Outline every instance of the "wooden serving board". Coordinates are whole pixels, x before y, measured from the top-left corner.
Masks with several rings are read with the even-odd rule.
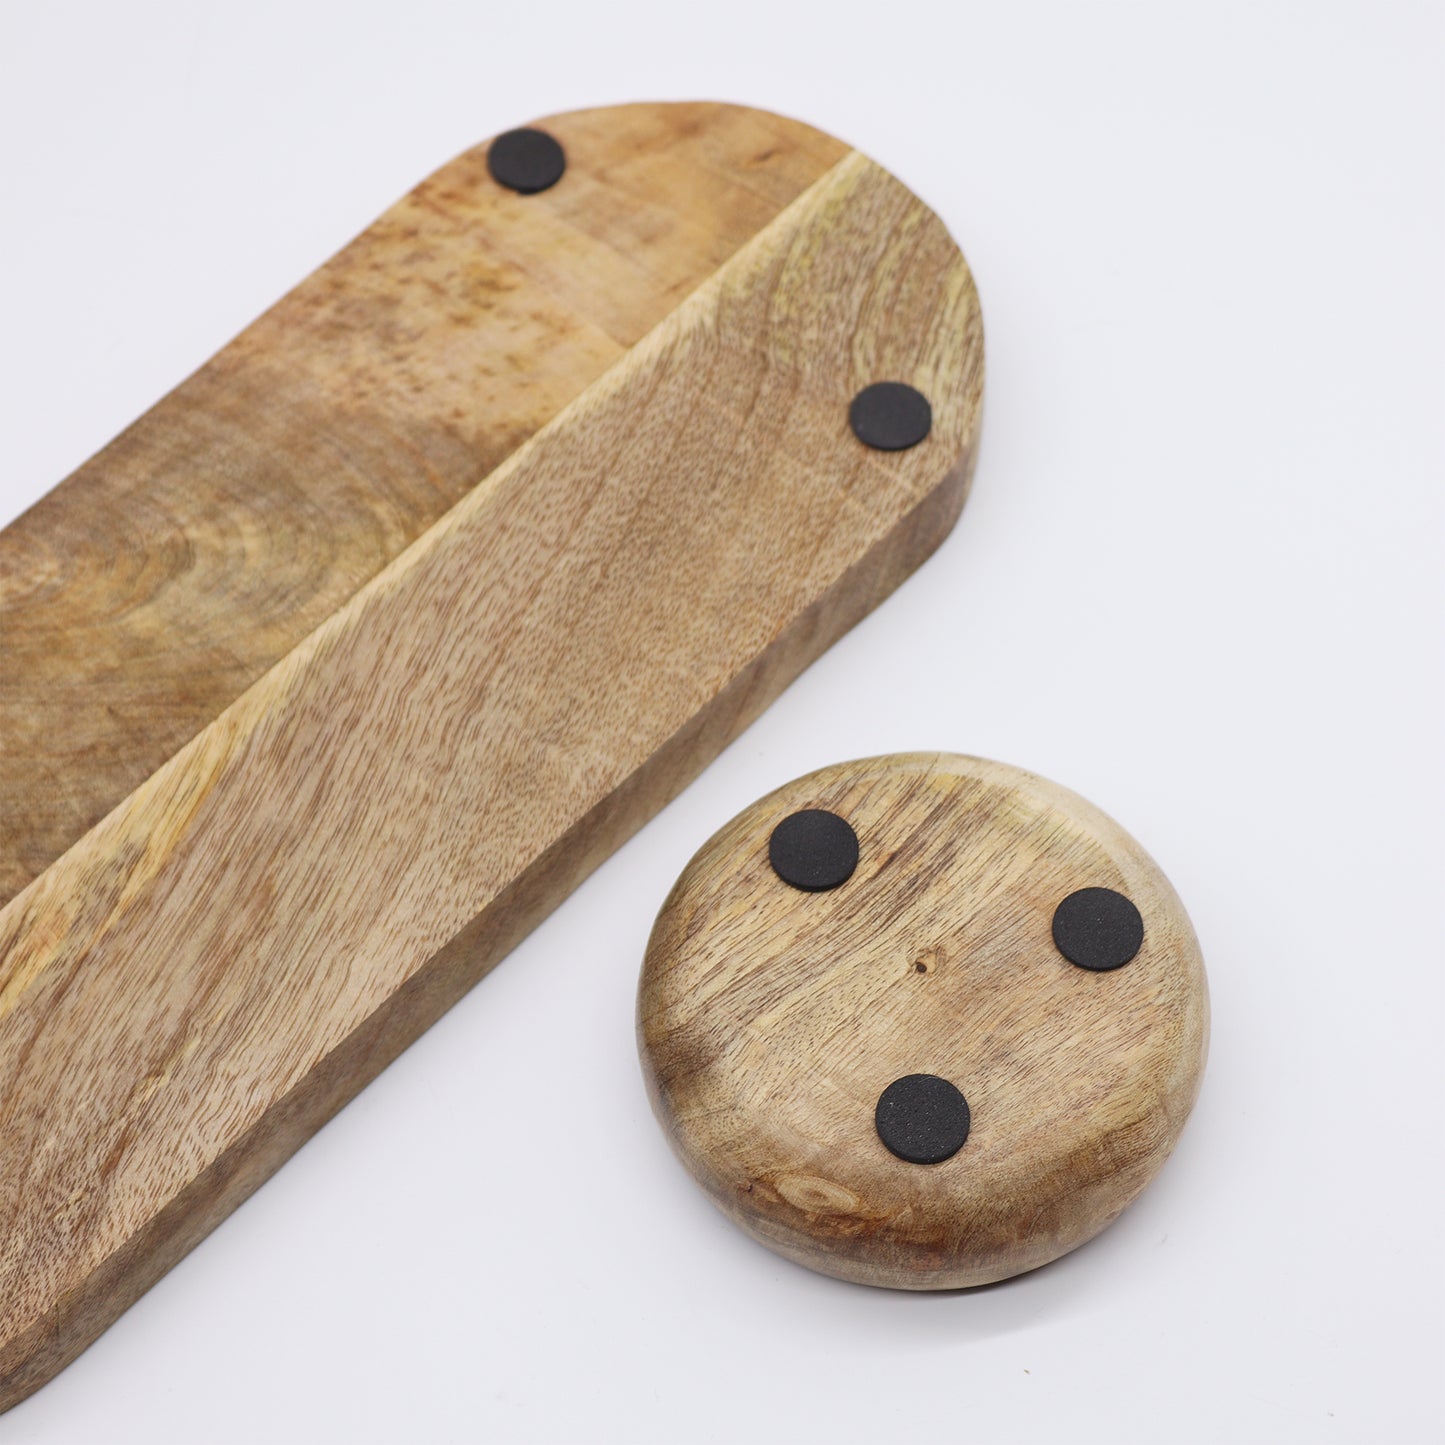
[[[561,115],[541,122],[568,154],[564,179],[534,196],[498,186],[481,145],[433,175],[0,536],[0,1408],[18,1401],[64,1366],[690,779],[799,672],[931,553],[957,518],[972,470],[982,393],[982,324],[968,267],[936,217],[879,166],[807,126],[721,105],[642,105]],[[909,451],[871,451],[849,430],[849,399],[879,379],[910,382],[932,402],[932,432]]]

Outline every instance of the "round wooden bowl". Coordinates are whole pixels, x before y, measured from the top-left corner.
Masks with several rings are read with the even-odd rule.
[[[644,1071],[654,1107],[684,1165],[728,1216],[769,1247],[825,1274],[874,1285],[926,1290],[979,1285],[1037,1268],[1085,1242],[1117,1217],[1153,1177],[1174,1147],[1197,1094],[1208,1041],[1208,990],[1197,940],[1180,901],[1158,867],[1120,827],[1077,795],[1020,769],[954,754],[907,754],[831,766],[782,787],[729,822],[691,860],[662,908],[645,955],[637,1020]],[[848,830],[857,838],[856,865],[849,870]]]

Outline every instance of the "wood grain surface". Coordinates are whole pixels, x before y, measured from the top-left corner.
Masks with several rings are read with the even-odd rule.
[[[683,1162],[723,1211],[769,1247],[820,1272],[869,1284],[918,1289],[980,1285],[1038,1267],[1086,1241],[1113,1220],[1152,1178],[1174,1147],[1197,1094],[1207,1047],[1209,1001],[1199,947],[1182,905],[1158,867],[1120,827],[1077,795],[1017,768],[949,754],[911,754],[832,766],[786,786],[746,810],[701,848],[664,904],[650,941],[639,990],[638,1034],[652,1102]],[[966,1144],[939,1164],[908,1164],[883,1146],[873,1117],[881,1092],[896,1079],[932,1073],[958,1086],[972,1111]],[[1107,973],[1068,963],[1052,942],[1052,913],[1065,896],[1091,886],[1123,892],[1144,917],[1144,945],[1132,961]],[[839,814],[858,833],[861,860],[849,881],[828,892],[803,892],[782,882],[769,863],[769,834],[790,813],[818,807]]]
[[[588,172],[610,127],[607,113],[544,122],[568,143],[570,166],[553,194],[468,200],[491,184],[475,154],[348,250],[377,309],[356,300],[358,335],[336,314],[296,339],[278,320],[238,342],[250,359],[210,363],[251,378],[227,404],[233,425],[284,451],[291,433],[263,413],[291,405],[290,382],[250,390],[271,348],[299,375],[295,403],[316,428],[385,393],[371,448],[354,439],[330,459],[388,496],[415,470],[420,501],[368,524],[370,501],[358,501],[363,541],[321,562],[299,562],[299,601],[272,641],[180,709],[190,721],[169,726],[172,741],[362,578],[431,508],[450,507],[143,779],[0,911],[0,1405],[49,1379],[673,795],[822,649],[897,585],[945,536],[962,503],[973,464],[983,365],[977,296],[966,263],[925,206],[869,160],[764,116],[697,107],[616,112],[608,154],[622,188],[617,226],[668,221],[667,205],[638,209],[634,194],[678,185],[708,238],[652,257],[659,275],[617,282],[652,252],[578,240],[576,217],[613,181]],[[515,339],[493,318],[476,347],[438,312],[439,336],[409,372],[405,340],[382,324],[389,279],[409,294],[412,259],[449,246],[462,214],[530,299],[512,297]],[[874,380],[899,379],[930,397],[935,423],[909,452],[879,453],[862,446],[847,422],[850,398]],[[130,637],[110,613],[115,596],[69,556],[55,564],[26,561],[22,592],[76,590],[100,640]],[[213,431],[182,428],[171,445],[198,447],[195,473],[217,477],[214,504],[223,515],[228,461],[211,466]],[[255,474],[314,479],[329,462],[303,442],[302,461],[255,461]],[[748,240],[710,228],[714,210],[778,213]],[[633,150],[670,126],[691,140],[632,171]],[[296,319],[331,307],[329,282],[306,282]],[[209,595],[211,573],[188,580],[184,566],[145,598],[193,585]],[[419,290],[473,283],[442,266]],[[271,545],[264,519],[234,562]],[[715,181],[694,172],[700,157],[727,173]],[[645,336],[647,304],[667,312]],[[139,640],[124,666],[134,671],[147,651]],[[683,300],[694,269],[712,273]],[[436,457],[459,457],[439,482]]]
[[[0,903],[12,897],[652,328],[847,151],[840,143],[802,124],[741,107],[684,103],[582,111],[545,120],[573,160],[562,185],[524,197],[491,183],[481,145],[436,172],[107,447],[0,534]]]

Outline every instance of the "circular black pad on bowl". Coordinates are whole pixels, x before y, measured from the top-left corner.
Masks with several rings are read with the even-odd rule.
[[[905,1161],[917,1164],[935,1164],[947,1160],[962,1148],[968,1137],[971,1121],[969,1106],[963,1094],[954,1084],[936,1075],[915,1074],[896,1079],[881,1093],[875,1112],[875,1125],[880,1139],[891,1152]]]
[[[824,891],[840,886],[853,874],[859,859],[859,843],[855,832],[846,820],[831,812],[819,808],[796,812],[783,819],[772,831],[769,846],[770,862],[778,877],[793,887],[806,891]]]
[[[1122,894],[1108,888],[1090,887],[1072,892],[1056,908],[1052,923],[1053,939],[1060,953],[1073,964],[1094,971],[1108,971],[1122,966],[1134,958],[1142,945],[1144,934],[1143,920],[1136,906]]]

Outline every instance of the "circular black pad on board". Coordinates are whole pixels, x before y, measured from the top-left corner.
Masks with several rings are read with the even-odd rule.
[[[1071,893],[1056,907],[1052,924],[1053,939],[1060,953],[1074,965],[1096,971],[1107,971],[1120,967],[1134,958],[1142,945],[1144,934],[1143,920],[1136,906],[1122,894],[1108,888],[1090,887]]]
[[[905,1161],[918,1164],[940,1163],[956,1154],[967,1140],[971,1122],[969,1105],[961,1091],[948,1080],[929,1074],[915,1074],[896,1079],[881,1093],[875,1112],[875,1125],[880,1139],[891,1152]]]
[[[874,449],[889,451],[905,450],[924,440],[931,430],[932,413],[929,401],[915,388],[900,382],[880,382],[867,386],[855,396],[850,406],[849,419],[851,427],[858,439]]]
[[[561,178],[566,168],[565,154],[560,143],[544,131],[532,128],[522,128],[506,132],[496,137],[489,148],[487,156],[488,170],[498,183],[522,194],[533,194],[549,188]]]
[[[823,891],[840,886],[853,874],[859,859],[859,842],[853,829],[843,818],[826,810],[810,809],[796,812],[783,819],[774,829],[770,837],[769,855],[772,868],[785,883],[803,891]]]

